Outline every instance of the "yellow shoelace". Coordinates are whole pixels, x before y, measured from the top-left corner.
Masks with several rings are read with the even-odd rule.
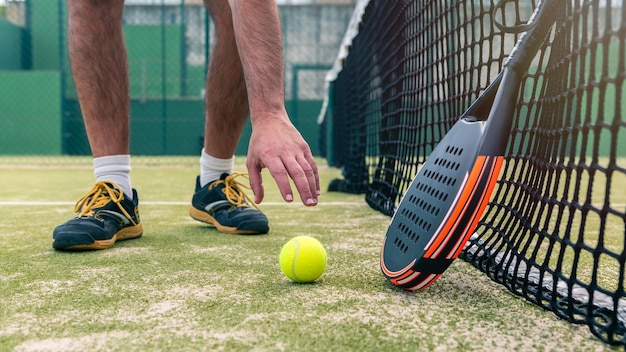
[[[243,191],[239,188],[251,189],[249,186],[243,183],[236,180],[237,177],[242,177],[248,179],[248,173],[232,173],[223,180],[218,180],[214,182],[209,185],[209,190],[221,184],[225,184],[224,185],[223,191],[227,198],[230,203],[238,207],[248,207],[250,203],[255,209],[260,210],[251,198]]]
[[[108,202],[112,201],[117,204],[120,211],[134,224],[133,218],[128,213],[119,203],[124,199],[124,193],[115,188],[121,188],[118,184],[112,181],[100,181],[95,184],[93,188],[78,201],[74,206],[74,210],[79,218],[85,216],[94,216],[94,208],[99,208],[106,205]]]

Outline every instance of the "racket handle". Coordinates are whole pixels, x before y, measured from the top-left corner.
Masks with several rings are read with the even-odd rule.
[[[537,4],[537,7],[529,20],[530,27],[526,32],[522,33],[517,44],[512,50],[504,66],[514,70],[520,73],[525,73],[533,59],[545,40],[556,19],[556,14],[558,10],[558,4],[563,2],[559,0],[543,0]]]

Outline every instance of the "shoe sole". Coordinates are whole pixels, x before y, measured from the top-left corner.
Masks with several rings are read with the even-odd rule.
[[[60,245],[55,245],[55,240],[53,240],[53,247],[58,250],[67,251],[79,251],[100,250],[107,249],[113,247],[116,242],[125,240],[132,239],[140,238],[143,234],[143,227],[141,223],[133,226],[126,227],[114,234],[112,238],[107,240],[96,240],[92,243],[84,244],[75,244],[66,246]]]
[[[209,224],[213,226],[220,232],[228,234],[239,235],[255,235],[264,234],[265,232],[262,233],[258,231],[250,230],[239,230],[235,227],[231,227],[222,225],[214,218],[206,212],[197,209],[191,204],[189,208],[189,213],[192,218],[198,221],[203,222]]]

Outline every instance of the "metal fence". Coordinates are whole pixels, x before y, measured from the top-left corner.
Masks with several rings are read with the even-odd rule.
[[[200,152],[204,117],[204,91],[205,71],[215,37],[212,21],[200,0],[126,0],[123,23],[129,61],[131,110],[131,153],[138,155],[196,155]],[[64,0],[0,0],[0,155],[90,155],[89,149],[68,61],[66,33],[66,5]],[[334,61],[354,6],[354,0],[336,1],[283,1],[278,3],[283,32],[285,67],[285,103],[291,118],[307,140],[315,154],[319,154],[317,120],[324,95],[324,76]],[[250,131],[247,125],[236,154],[245,154]]]

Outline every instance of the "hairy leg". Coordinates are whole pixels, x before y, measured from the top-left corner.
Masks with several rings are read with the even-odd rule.
[[[221,0],[205,0],[205,4],[208,8],[215,24],[217,36],[208,70],[206,85],[206,114],[204,148],[206,153],[217,158],[231,158],[235,151],[241,134],[247,120],[249,109],[245,82],[241,62],[237,48],[233,29],[232,14],[227,1]]]
[[[68,36],[70,60],[77,92],[91,149],[94,157],[129,153],[129,91],[127,58],[122,29],[123,0],[100,1],[96,0],[68,0]]]

